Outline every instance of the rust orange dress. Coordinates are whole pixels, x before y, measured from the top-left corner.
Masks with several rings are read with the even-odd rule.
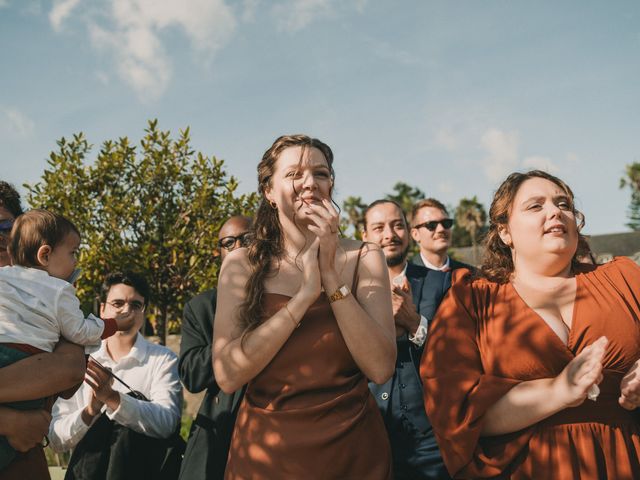
[[[249,383],[239,410],[232,438],[225,479],[229,480],[246,479],[258,480],[319,479],[387,480],[392,478],[390,446],[382,418],[368,387],[367,380],[354,361],[344,341],[326,295],[321,295],[305,314],[299,326],[264,370]],[[265,310],[267,318],[281,309],[291,297],[270,293],[265,293]]]
[[[446,465],[454,478],[573,479],[591,480],[640,478],[640,425],[637,411],[631,412],[619,407],[620,381],[640,356],[640,268],[628,258],[618,258],[604,266],[579,266],[573,318],[567,346],[563,343],[540,316],[527,306],[509,282],[501,285],[481,279],[472,280],[468,271],[456,271],[450,292],[442,303],[430,330],[427,347],[421,363],[421,375],[424,381],[425,405]],[[493,437],[480,437],[484,412],[520,381],[556,377],[578,353],[603,335],[609,339],[604,361],[604,378],[597,401],[585,400],[581,406],[566,409],[521,431]]]

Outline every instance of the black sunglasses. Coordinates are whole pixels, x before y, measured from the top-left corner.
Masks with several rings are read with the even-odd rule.
[[[438,223],[442,225],[444,229],[450,229],[454,223],[454,219],[446,218],[438,221],[430,221],[415,225],[413,228],[420,229],[418,228],[424,227],[432,232],[436,230]]]
[[[237,242],[239,242],[241,247],[246,247],[250,244],[253,239],[253,236],[251,232],[245,232],[237,236],[228,236],[221,238],[218,242],[218,247],[226,249],[224,250],[230,251],[234,249]]]
[[[0,234],[7,236],[10,234],[14,221],[12,220],[3,220],[1,221],[0,222]]]

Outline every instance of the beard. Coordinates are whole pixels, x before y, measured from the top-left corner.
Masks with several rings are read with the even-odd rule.
[[[398,253],[390,255],[385,255],[386,262],[388,267],[393,267],[403,264],[408,254],[409,248],[408,244],[407,247],[402,251]]]

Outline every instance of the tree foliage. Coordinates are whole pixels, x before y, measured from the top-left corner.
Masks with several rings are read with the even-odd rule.
[[[363,202],[361,197],[348,196],[343,203],[343,210],[346,214],[346,217],[341,217],[341,229],[345,232],[351,228],[353,228],[353,233],[352,237],[358,240],[362,240],[363,218],[363,213],[367,206],[367,204]]]
[[[150,316],[155,320],[156,330],[164,344],[168,322],[171,328],[178,326],[183,305],[191,296],[215,284],[219,267],[214,257],[217,232],[228,216],[235,214],[250,214],[257,206],[257,195],[236,195],[238,183],[233,176],[228,177],[222,160],[196,153],[190,146],[189,127],[180,132],[177,139],[171,139],[170,132],[159,130],[156,120],[151,120],[139,145],[134,147],[127,137],[105,141],[92,165],[89,158],[92,147],[82,133],[58,140],[58,150],[50,154],[47,168],[38,183],[26,186],[31,207],[45,208],[61,213],[74,222],[82,234],[80,261],[83,273],[77,284],[77,292],[85,310],[92,309],[104,274],[119,269],[135,270],[145,275],[151,285]]]
[[[620,180],[620,188],[630,187],[631,193],[631,197],[628,209],[628,215],[629,221],[626,225],[634,231],[640,231],[640,162],[635,162],[630,164],[626,165],[625,174]]]
[[[385,198],[396,201],[402,208],[407,216],[409,221],[411,221],[411,212],[414,204],[426,197],[424,192],[417,187],[413,187],[403,182],[399,182],[394,185],[393,189],[394,193],[385,196]]]
[[[478,201],[476,196],[469,198],[462,198],[455,210],[455,224],[453,236],[457,242],[454,246],[460,247],[467,246],[476,246],[480,237],[484,230],[486,225],[487,215],[484,206]]]

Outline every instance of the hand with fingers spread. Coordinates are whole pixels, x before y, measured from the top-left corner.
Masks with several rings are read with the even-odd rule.
[[[392,304],[397,336],[399,336],[406,332],[413,334],[417,329],[420,323],[421,318],[413,301],[411,288],[405,276],[401,285],[392,284]]]
[[[637,360],[624,376],[621,382],[621,394],[618,401],[622,407],[628,410],[633,410],[640,406],[640,360]]]
[[[564,369],[554,380],[554,386],[556,391],[567,407],[573,407],[582,404],[589,394],[591,388],[592,392],[595,384],[597,386],[602,380],[603,361],[608,341],[606,337],[602,336],[593,343],[582,350]]]

